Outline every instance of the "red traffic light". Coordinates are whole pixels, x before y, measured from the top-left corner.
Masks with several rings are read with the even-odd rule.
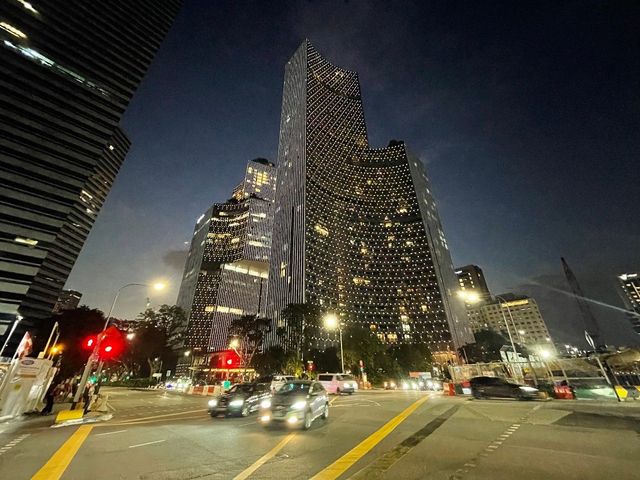
[[[106,329],[102,335],[99,351],[99,356],[101,360],[110,360],[119,356],[124,351],[125,343],[122,333],[116,328],[112,326]]]
[[[83,349],[87,350],[91,350],[95,347],[97,339],[96,336],[89,336],[83,340],[82,345]]]

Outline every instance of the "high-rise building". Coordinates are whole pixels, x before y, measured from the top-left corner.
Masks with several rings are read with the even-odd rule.
[[[82,293],[74,290],[69,290],[63,289],[60,293],[58,300],[55,305],[53,309],[53,313],[60,313],[66,310],[71,310],[77,308],[82,297]]]
[[[278,178],[269,289],[268,314],[281,326],[280,312],[288,303],[313,303],[328,311],[336,312],[346,324],[371,328],[385,343],[425,343],[435,353],[451,355],[455,347],[474,340],[461,303],[454,295],[457,285],[449,252],[423,163],[399,141],[391,141],[387,147],[375,149],[369,147],[358,74],[334,66],[322,57],[308,41],[304,41],[286,65],[278,153]],[[327,337],[314,339],[320,345],[335,341],[330,333],[325,331]]]
[[[491,297],[482,269],[475,265],[466,265],[455,270],[460,290],[466,293],[465,294],[474,296],[474,300],[483,301],[489,300]]]
[[[503,333],[508,340],[510,333],[514,341],[530,349],[532,353],[537,353],[543,350],[555,350],[549,331],[534,298],[522,295],[509,294],[499,295],[500,299],[491,299],[483,303],[468,306],[467,310],[472,328],[474,333],[484,329],[489,329]]]
[[[103,1],[99,2],[43,0],[31,3],[19,0],[0,1],[0,341],[18,315],[24,317],[18,329],[34,328],[40,319],[48,318],[127,153],[130,142],[117,124],[172,23],[180,5],[178,0]],[[21,338],[19,330],[14,338]]]
[[[276,181],[274,164],[264,159],[256,159],[249,162],[244,180],[234,191],[232,198],[226,202],[212,205],[197,221],[185,267],[177,303],[187,313],[188,323],[186,327],[184,349],[204,354],[228,348],[228,329],[232,320],[243,315],[265,315],[273,214],[273,204]]]
[[[629,311],[628,317],[633,329],[636,333],[640,334],[640,275],[637,273],[626,273],[618,275],[618,285],[621,296],[626,307]]]

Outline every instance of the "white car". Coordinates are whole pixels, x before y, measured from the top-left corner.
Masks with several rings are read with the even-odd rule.
[[[352,376],[347,374],[329,373],[322,373],[324,374],[319,374],[317,379],[324,387],[327,391],[329,393],[337,394],[346,393],[350,395],[358,390],[358,384],[356,379]]]
[[[296,380],[295,376],[287,375],[274,375],[271,382],[270,388],[272,393],[276,392],[285,384]]]

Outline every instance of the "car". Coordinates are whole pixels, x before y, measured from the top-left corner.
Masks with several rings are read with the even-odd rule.
[[[220,397],[209,400],[208,405],[208,412],[213,417],[220,415],[239,415],[246,417],[251,413],[259,410],[261,402],[271,396],[270,385],[265,383],[240,383],[232,386],[227,392],[223,393]]]
[[[513,398],[521,400],[533,399],[538,397],[538,389],[525,385],[514,383],[502,378],[483,376],[470,378],[470,385],[473,397],[479,399],[490,397],[509,398]]]
[[[299,425],[305,430],[309,429],[315,419],[320,418],[326,420],[329,416],[329,408],[328,393],[320,382],[308,380],[296,380],[285,383],[270,399],[262,400],[259,420],[265,427],[278,423],[293,426]]]
[[[288,382],[296,380],[296,377],[291,375],[277,374],[269,375],[260,378],[261,383],[269,383],[271,392],[274,393],[283,385]]]
[[[356,380],[353,376],[347,374],[329,373],[323,373],[318,375],[317,379],[329,393],[337,394],[346,393],[350,395],[358,390],[358,384]]]
[[[385,390],[395,390],[397,389],[397,385],[395,381],[391,380],[390,380],[383,382],[383,386]]]

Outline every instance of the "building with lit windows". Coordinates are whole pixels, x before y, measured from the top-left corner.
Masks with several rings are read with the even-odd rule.
[[[457,276],[460,291],[465,292],[465,294],[474,296],[476,301],[485,301],[490,299],[491,297],[482,269],[475,265],[466,265],[455,270],[456,278]]]
[[[547,327],[536,302],[533,298],[527,296],[508,293],[498,296],[504,300],[492,299],[480,304],[467,306],[467,311],[472,329],[475,333],[486,328],[502,333],[508,340],[510,332],[515,342],[528,348],[533,354],[542,350],[555,351],[555,347]]]
[[[228,328],[233,319],[243,315],[265,315],[273,215],[273,205],[276,182],[274,164],[264,159],[256,159],[249,162],[243,182],[234,190],[233,195],[227,202],[214,204],[197,221],[185,267],[177,302],[186,312],[188,320],[184,337],[184,350],[193,352],[194,357],[226,349],[228,345]]]
[[[178,11],[181,2],[172,0],[89,2],[77,0],[42,0],[38,1],[4,0],[0,4],[0,344],[17,317],[24,317],[11,341],[19,341],[24,330],[37,328],[39,321],[48,318],[111,187],[130,146],[130,141],[117,125]]]
[[[278,186],[276,192],[272,257],[269,285],[268,316],[275,319],[276,327],[285,327],[278,315],[288,303],[315,303],[324,310],[337,313],[344,323],[371,329],[386,343],[425,343],[435,353],[450,356],[457,346],[473,341],[461,301],[455,295],[457,285],[448,248],[423,163],[408,150],[402,141],[390,141],[387,147],[374,149],[369,146],[358,74],[336,67],[323,58],[308,41],[304,41],[286,65],[278,153]],[[320,346],[334,342],[333,334],[326,332],[326,336],[314,339]]]
[[[67,310],[72,310],[78,307],[80,301],[83,293],[73,290],[65,290],[67,289],[61,291],[58,300],[54,306],[53,313],[60,313]]]
[[[624,274],[618,275],[618,285],[619,291],[625,305],[629,312],[628,318],[635,332],[640,334],[640,274],[636,273],[626,273]]]

